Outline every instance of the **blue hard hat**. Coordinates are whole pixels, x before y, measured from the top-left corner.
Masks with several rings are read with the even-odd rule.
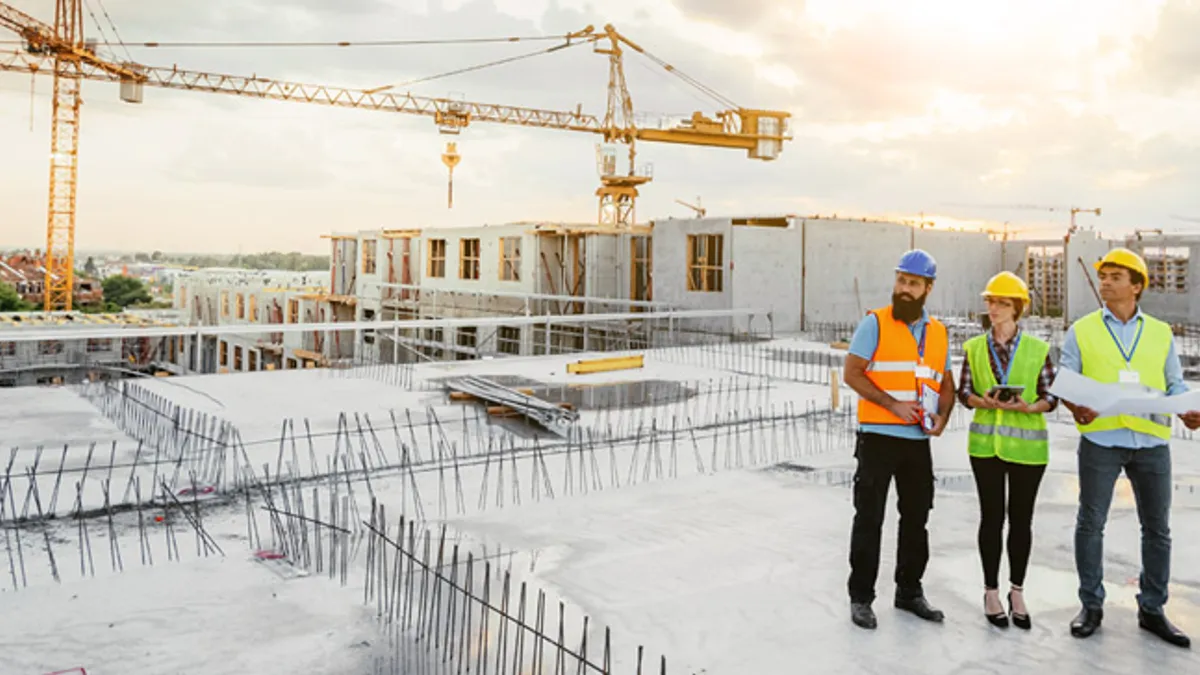
[[[907,252],[902,256],[898,265],[896,271],[915,275],[931,279],[936,279],[937,267],[935,259],[928,253],[920,249],[915,249]]]

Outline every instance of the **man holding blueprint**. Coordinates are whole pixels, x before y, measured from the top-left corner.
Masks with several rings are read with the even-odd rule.
[[[1075,553],[1082,609],[1070,625],[1074,637],[1089,637],[1099,628],[1103,618],[1103,535],[1116,480],[1123,468],[1135,495],[1142,539],[1138,626],[1177,646],[1190,647],[1190,639],[1164,616],[1170,571],[1171,541],[1169,523],[1172,489],[1170,448],[1172,414],[1179,414],[1188,429],[1200,428],[1200,400],[1187,389],[1169,325],[1140,311],[1138,304],[1149,274],[1143,258],[1130,250],[1117,247],[1096,264],[1104,307],[1076,321],[1064,336],[1058,374],[1051,390],[1071,411],[1081,435],[1078,452],[1080,494],[1075,531]]]

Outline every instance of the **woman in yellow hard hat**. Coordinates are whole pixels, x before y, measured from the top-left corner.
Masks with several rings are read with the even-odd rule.
[[[986,301],[985,332],[966,341],[958,395],[961,404],[975,411],[969,432],[969,454],[980,506],[978,544],[985,581],[984,614],[991,624],[1007,628],[1010,617],[1014,625],[1028,630],[1032,623],[1023,598],[1023,585],[1032,543],[1032,519],[1037,492],[1050,457],[1045,413],[1054,409],[1058,402],[1048,394],[1054,375],[1047,342],[1020,330],[1017,322],[1030,300],[1026,282],[1008,271],[993,276],[982,294]],[[1007,542],[1010,583],[1007,614],[1000,599],[998,582],[1004,522],[1007,515],[1009,527]]]

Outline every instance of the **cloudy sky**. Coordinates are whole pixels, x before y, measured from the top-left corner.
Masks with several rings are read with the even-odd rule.
[[[776,162],[752,161],[739,151],[644,143],[638,159],[653,164],[654,179],[639,202],[639,220],[689,213],[674,201],[700,199],[711,214],[811,213],[932,219],[941,226],[1010,226],[1027,235],[1061,235],[1069,215],[1010,205],[1102,207],[1104,215],[1079,219],[1113,234],[1139,228],[1200,231],[1175,216],[1200,218],[1200,40],[1199,0],[724,0],[106,0],[87,0],[89,36],[127,41],[349,41],[546,35],[611,23],[648,50],[742,106],[791,111],[793,139]],[[81,249],[130,248],[187,251],[327,250],[319,235],[330,231],[539,220],[594,221],[595,137],[582,133],[475,124],[456,140],[463,159],[455,174],[455,207],[446,209],[446,170],[439,158],[446,141],[429,118],[148,88],[142,105],[121,104],[113,85],[85,82],[76,245]],[[546,47],[545,42],[368,48],[127,48],[142,63],[360,88],[397,84],[415,94],[604,114],[607,78],[606,58],[583,46],[470,73],[408,85],[409,81]],[[0,246],[39,246],[44,242],[51,80],[39,77],[31,99],[29,75],[0,72]],[[625,66],[635,109],[647,119],[720,110],[720,104],[632,53]],[[51,0],[2,0],[47,21],[53,17]]]

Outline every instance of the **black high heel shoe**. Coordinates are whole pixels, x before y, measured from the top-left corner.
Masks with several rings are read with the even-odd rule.
[[[988,614],[986,610],[986,592],[984,599],[985,611],[985,618],[993,625],[1000,628],[1007,628],[1009,625],[1009,618],[1006,613],[1002,611],[995,614]]]
[[[1009,614],[1011,615],[1012,624],[1024,630],[1031,630],[1031,619],[1029,615],[1016,613],[1012,611],[1012,591],[1009,591],[1008,596]]]

